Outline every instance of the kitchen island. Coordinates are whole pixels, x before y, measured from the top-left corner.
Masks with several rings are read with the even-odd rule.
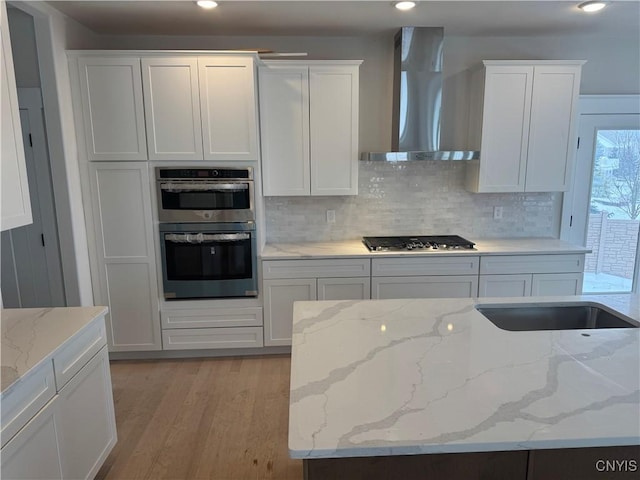
[[[289,446],[291,457],[304,459],[307,478],[336,478],[337,473],[353,478],[482,478],[482,472],[491,472],[494,478],[604,478],[594,463],[601,459],[622,459],[613,479],[637,474],[640,437],[640,328],[515,332],[499,329],[474,308],[479,304],[559,304],[594,301],[640,325],[640,302],[637,295],[563,297],[297,302],[294,308],[290,409]]]
[[[106,307],[57,308],[4,309],[0,311],[1,347],[2,387],[0,397],[1,407],[1,468],[3,478],[32,478],[65,479],[94,478],[115,444],[117,438],[105,325]]]

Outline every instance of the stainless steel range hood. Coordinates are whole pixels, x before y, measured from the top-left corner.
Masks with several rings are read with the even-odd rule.
[[[469,160],[479,158],[479,152],[460,150],[440,150],[440,126],[442,91],[442,58],[444,29],[440,27],[404,27],[395,36],[394,64],[393,113],[392,126],[393,132],[391,152],[366,152],[361,155],[361,160],[374,161],[441,160]]]

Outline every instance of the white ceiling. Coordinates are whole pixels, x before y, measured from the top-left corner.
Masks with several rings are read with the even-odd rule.
[[[444,26],[446,34],[465,35],[538,35],[591,34],[621,36],[632,35],[640,39],[640,0],[615,0],[604,10],[595,14],[585,14],[577,8],[577,1],[540,0],[536,1],[456,1],[423,1],[411,12],[401,12],[392,7],[391,0],[361,1],[269,1],[219,0],[218,8],[208,11],[200,9],[192,0],[162,1],[141,0],[133,1],[53,1],[48,3],[98,34],[177,35],[286,35],[335,36],[373,34],[396,29],[402,26]]]

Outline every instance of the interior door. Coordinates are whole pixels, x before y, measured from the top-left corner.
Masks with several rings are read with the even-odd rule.
[[[580,139],[572,194],[565,198],[563,209],[563,221],[561,237],[573,243],[587,246],[592,249],[585,262],[584,293],[634,292],[634,283],[638,270],[638,233],[640,222],[640,114],[590,114],[581,116],[579,135]]]

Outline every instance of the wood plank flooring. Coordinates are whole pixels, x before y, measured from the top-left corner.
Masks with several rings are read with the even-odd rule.
[[[97,476],[98,480],[143,479],[190,479],[249,480],[257,479],[298,480],[302,478],[302,462],[288,458],[287,438],[290,358],[286,356],[192,359],[145,361],[113,361],[111,367],[118,437],[118,442]]]

